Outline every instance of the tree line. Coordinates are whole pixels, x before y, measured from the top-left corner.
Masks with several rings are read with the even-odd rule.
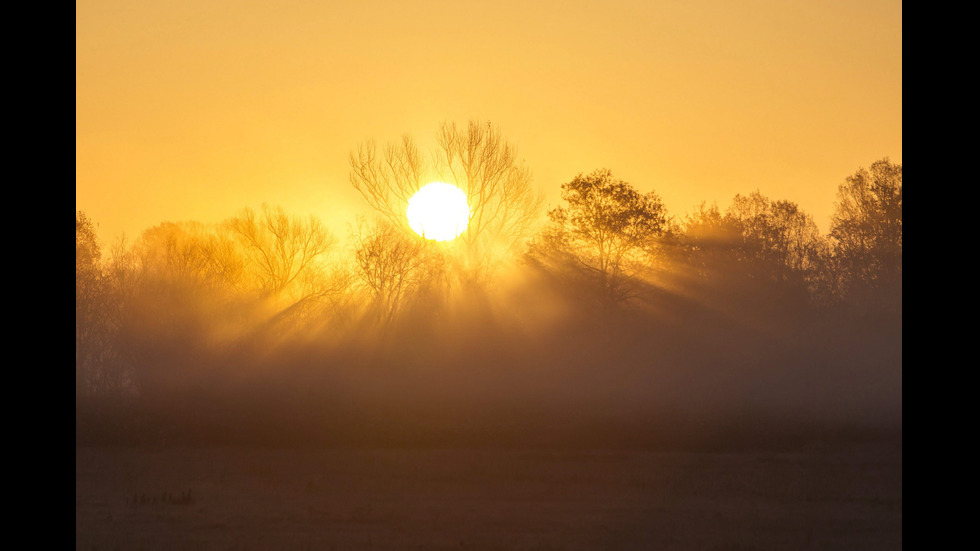
[[[402,321],[442,315],[460,295],[489,297],[503,278],[532,273],[545,278],[570,301],[597,315],[653,307],[664,292],[693,296],[709,307],[766,311],[818,315],[900,316],[902,288],[902,167],[884,158],[856,171],[839,184],[829,233],[822,234],[809,214],[794,202],[766,197],[758,191],[736,195],[725,209],[705,203],[682,217],[670,214],[651,184],[624,182],[607,169],[583,172],[561,186],[561,203],[548,210],[516,148],[491,124],[472,121],[463,127],[447,122],[439,129],[435,150],[424,154],[410,135],[379,149],[372,141],[360,145],[350,154],[350,181],[377,216],[354,219],[346,240],[332,234],[318,218],[293,215],[278,207],[247,208],[219,224],[163,223],[148,229],[133,242],[106,246],[96,238],[96,221],[76,211],[76,397],[145,395],[165,386],[164,379],[182,371],[207,371],[209,363],[244,353],[257,343],[282,343],[289,339],[386,339]],[[470,227],[457,241],[430,243],[411,232],[404,218],[404,203],[421,186],[436,179],[454,183],[466,192],[471,209]]]

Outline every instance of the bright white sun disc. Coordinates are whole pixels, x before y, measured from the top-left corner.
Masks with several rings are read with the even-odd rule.
[[[466,229],[470,214],[465,193],[459,188],[450,184],[439,182],[435,182],[426,185],[421,188],[409,199],[406,214],[411,228],[423,238],[439,241],[446,241],[456,238]]]

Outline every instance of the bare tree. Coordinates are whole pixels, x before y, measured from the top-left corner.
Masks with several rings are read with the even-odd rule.
[[[408,228],[405,213],[409,200],[433,175],[419,152],[416,142],[411,136],[405,135],[398,144],[390,143],[386,145],[380,155],[374,142],[370,140],[359,145],[356,151],[350,152],[350,163],[351,167],[350,180],[353,186],[363,197],[368,204],[391,223],[399,227]]]
[[[213,228],[197,222],[185,222],[175,223],[167,222],[145,230],[129,254],[135,256],[128,264],[138,267],[143,276],[176,284],[200,286],[215,291],[225,292],[235,290],[241,291],[246,288],[246,259],[237,243],[229,236]]]
[[[431,276],[433,265],[436,261],[427,249],[421,238],[411,236],[404,230],[382,219],[369,224],[360,219],[354,238],[355,245],[354,254],[359,278],[372,293],[382,322],[387,323],[392,320],[406,295],[423,283],[427,276]]]
[[[516,149],[503,139],[499,131],[489,123],[470,121],[464,130],[453,123],[443,123],[437,135],[438,146],[428,162],[421,154],[413,138],[406,136],[397,144],[389,144],[379,156],[374,142],[366,142],[350,155],[350,180],[368,204],[393,224],[400,227],[406,227],[405,211],[408,201],[417,190],[431,181],[441,180],[459,187],[466,193],[471,215],[467,229],[459,238],[465,243],[466,267],[477,272],[489,273],[500,254],[513,252],[532,233],[543,206],[543,195],[533,188],[531,174],[524,162],[517,157]]]
[[[243,214],[217,226],[194,223],[165,223],[146,230],[131,249],[118,255],[112,269],[119,290],[121,328],[116,340],[118,350],[132,367],[133,383],[141,394],[160,392],[183,380],[206,371],[209,355],[236,341],[281,336],[310,327],[306,321],[319,321],[334,297],[348,286],[341,270],[335,270],[326,259],[334,240],[317,220],[289,216],[280,208],[263,207],[259,214],[247,208]]]
[[[214,228],[195,222],[167,222],[147,229],[129,249],[121,242],[114,254],[110,267],[118,299],[120,325],[115,344],[119,354],[132,375],[132,383],[143,397],[161,388],[161,378],[172,377],[191,367],[193,354],[201,349],[212,333],[211,329],[223,321],[223,308],[229,305],[244,288],[244,259],[237,246],[229,237],[216,232]]]
[[[336,240],[324,227],[320,221],[312,216],[305,220],[287,214],[282,208],[263,205],[260,214],[247,207],[240,216],[228,220],[226,224],[244,247],[249,269],[263,291],[270,296],[278,296],[302,282],[310,283],[309,274],[323,271],[327,253],[334,247]],[[316,294],[318,290],[307,288],[303,295]]]
[[[517,156],[516,149],[502,138],[501,133],[489,123],[483,124],[471,120],[464,131],[454,123],[444,123],[438,135],[440,168],[443,178],[456,183],[466,192],[471,211],[468,229],[462,236],[470,251],[479,261],[494,251],[512,251],[514,246],[530,235],[543,207],[543,195],[532,188],[530,170]]]

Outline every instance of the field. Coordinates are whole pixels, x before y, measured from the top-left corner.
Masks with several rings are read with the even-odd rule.
[[[902,547],[902,455],[900,442],[888,444],[813,445],[792,451],[730,451],[696,452],[635,450],[354,448],[312,449],[76,447],[76,550],[395,550],[551,550],[610,549],[747,551],[752,550],[894,550]]]

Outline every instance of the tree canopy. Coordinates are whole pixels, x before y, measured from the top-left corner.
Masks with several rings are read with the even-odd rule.
[[[609,169],[599,169],[587,175],[581,174],[561,186],[561,196],[567,205],[557,207],[549,212],[551,239],[555,246],[568,253],[582,266],[596,275],[602,287],[610,297],[618,294],[626,268],[645,253],[651,252],[656,247],[656,240],[668,230],[667,212],[659,196],[652,191],[642,195],[627,182],[614,178]]]
[[[577,175],[561,185],[561,201],[537,221],[538,195],[530,189],[528,173],[493,127],[470,124],[467,128],[443,125],[437,157],[424,163],[410,139],[391,147],[386,161],[352,155],[352,179],[380,216],[358,219],[342,248],[318,218],[295,216],[278,207],[246,209],[220,223],[165,222],[149,228],[129,247],[102,251],[92,219],[76,212],[76,390],[86,398],[127,392],[167,394],[176,383],[220,365],[234,371],[260,349],[270,354],[302,342],[318,347],[349,346],[352,356],[332,365],[360,365],[355,354],[362,343],[388,342],[392,365],[442,361],[454,338],[492,348],[493,338],[534,327],[604,329],[619,320],[647,318],[651,328],[661,321],[659,312],[670,312],[671,322],[696,331],[705,322],[736,325],[748,332],[763,326],[778,332],[785,322],[857,319],[869,326],[862,310],[880,313],[881,326],[901,319],[902,209],[901,167],[884,159],[847,177],[840,185],[830,232],[822,236],[811,216],[792,201],[771,199],[758,191],[735,195],[727,209],[703,204],[680,225],[674,222],[656,191],[643,192],[605,168]],[[448,243],[427,241],[408,228],[398,199],[429,180],[428,174],[466,186],[473,205],[470,234]],[[530,236],[523,262],[494,274],[490,269],[498,251],[522,244]],[[462,268],[478,271],[483,277],[461,280]],[[422,355],[405,360],[406,342]]]
[[[860,168],[839,186],[830,233],[841,278],[841,293],[845,295],[876,294],[882,292],[901,292],[902,270],[902,165],[892,163],[886,158],[874,162],[868,169]]]

